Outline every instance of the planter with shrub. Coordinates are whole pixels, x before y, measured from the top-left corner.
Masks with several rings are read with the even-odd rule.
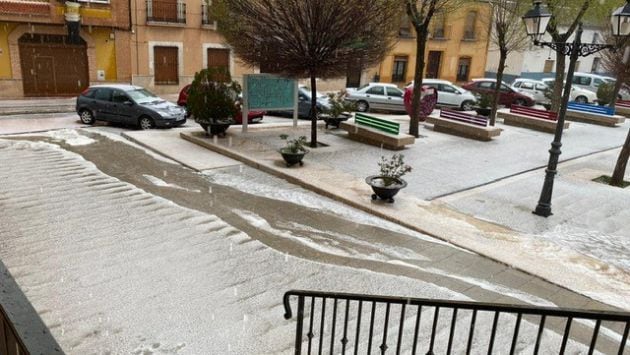
[[[374,200],[379,199],[384,200],[390,203],[394,202],[394,196],[403,188],[407,186],[407,182],[400,177],[413,170],[412,168],[404,163],[404,156],[401,154],[394,154],[391,158],[387,159],[383,156],[378,164],[380,169],[380,174],[366,177],[366,183],[370,185],[374,193],[371,197]]]

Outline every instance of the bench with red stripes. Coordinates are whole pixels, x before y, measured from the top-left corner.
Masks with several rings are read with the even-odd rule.
[[[479,126],[486,127],[488,126],[488,118],[483,116],[478,115],[474,115],[468,114],[461,112],[448,109],[442,109],[440,112],[440,118],[444,118],[448,119],[467,123]]]
[[[620,106],[626,108],[630,108],[630,100],[617,100],[616,102],[616,106]]]
[[[537,109],[532,108],[519,105],[511,105],[510,109],[510,113],[522,115],[546,120],[557,121],[557,114],[556,112]]]

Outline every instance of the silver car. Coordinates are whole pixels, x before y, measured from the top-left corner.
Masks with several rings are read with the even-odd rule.
[[[369,83],[357,89],[347,89],[348,94],[346,100],[356,103],[357,111],[362,112],[368,112],[370,109],[379,110],[401,112],[405,112],[405,110],[403,98],[404,92],[395,85],[387,83]]]

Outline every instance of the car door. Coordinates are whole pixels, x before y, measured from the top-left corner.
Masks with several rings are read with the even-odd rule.
[[[538,96],[536,96],[536,100],[537,100],[541,102],[548,102],[549,100],[550,99],[546,96],[548,95],[549,87],[546,85],[540,83],[536,83],[535,85],[535,89]]]
[[[446,84],[439,84],[438,89],[439,93],[438,94],[439,101],[445,105],[452,106],[458,106],[461,104],[459,98],[460,95],[458,90],[454,87],[450,85]]]
[[[526,81],[524,83],[523,81],[518,89],[519,90],[522,92],[530,94],[534,96],[535,100],[537,100],[538,102],[539,99],[535,93],[535,87],[534,83]]]
[[[310,96],[307,95],[304,91],[300,89],[298,95],[298,116],[300,117],[304,117],[308,118],[309,116],[310,111],[311,107],[311,101]]]
[[[366,90],[366,94],[365,96],[366,100],[371,108],[376,109],[386,109],[386,103],[387,99],[385,93],[385,87],[381,85],[377,85],[371,87]]]
[[[118,89],[114,89],[112,93],[112,105],[116,115],[112,118],[117,121],[115,122],[120,122],[128,124],[137,124],[136,110],[135,105],[131,99],[124,91]]]
[[[115,122],[115,114],[114,109],[112,105],[111,98],[112,90],[109,88],[98,88],[94,94],[94,100],[92,105],[92,109],[94,113],[96,119],[107,121],[111,121]]]
[[[403,95],[404,97],[404,92],[396,87],[386,87],[387,105],[386,109],[393,111],[405,111],[404,104]]]

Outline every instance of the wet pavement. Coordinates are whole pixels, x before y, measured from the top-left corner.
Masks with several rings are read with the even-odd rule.
[[[282,319],[281,294],[292,288],[383,294],[602,309],[611,308],[527,274],[315,194],[241,164],[198,172],[165,160],[152,153],[113,138],[118,130],[104,127],[78,131],[61,131],[43,136],[4,137],[0,139],[0,165],[11,169],[0,169],[0,200],[6,213],[0,215],[0,259],[3,265],[3,291],[11,296],[2,302],[21,329],[27,329],[27,339],[45,349],[56,341],[65,352],[82,354],[95,349],[104,353],[289,353],[294,327]],[[28,326],[38,319],[49,328],[54,338],[43,336]],[[31,303],[37,315],[19,310],[26,300]]]

